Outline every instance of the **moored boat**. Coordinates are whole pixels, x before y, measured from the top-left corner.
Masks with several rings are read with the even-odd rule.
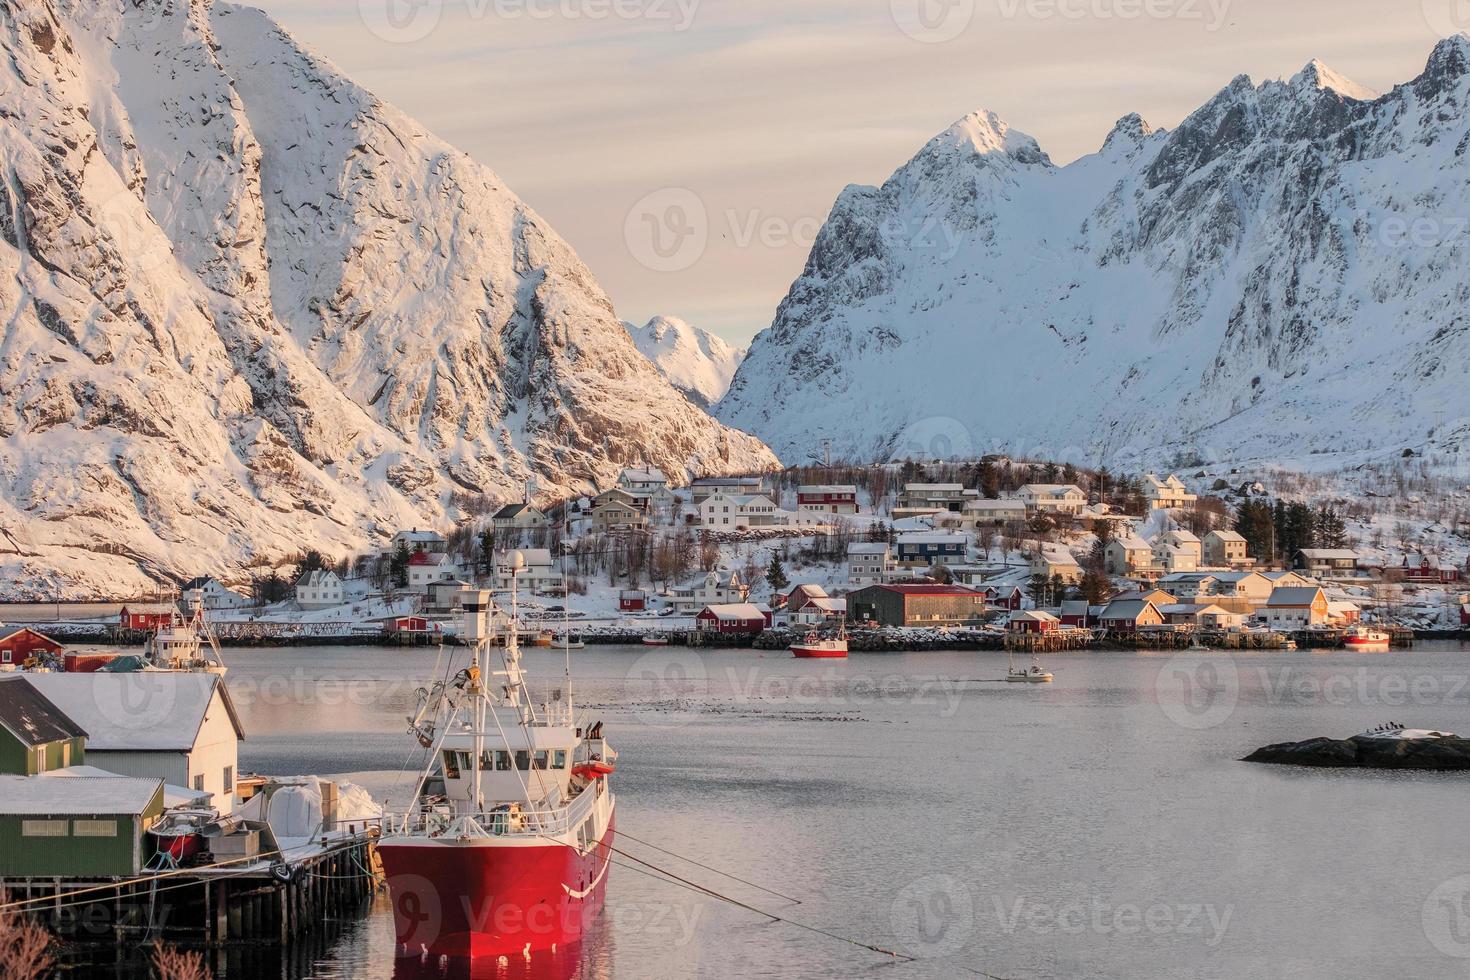
[[[577,633],[565,632],[554,635],[552,644],[554,648],[562,650],[580,650],[585,648],[586,644],[582,636]]]
[[[818,633],[813,631],[800,640],[791,644],[790,648],[795,658],[803,659],[845,659],[848,655],[848,641],[845,631],[841,631],[834,637],[823,637]]]
[[[647,646],[668,646],[670,643],[669,637],[665,634],[661,633],[650,633],[643,636],[641,640],[642,645]]]
[[[1008,660],[1008,671],[1006,679],[1006,683],[1029,683],[1034,684],[1051,683],[1054,679],[1053,674],[1043,669],[1039,662],[1033,658],[1033,667],[1016,668],[1013,655]]]
[[[1362,652],[1389,652],[1392,636],[1386,631],[1364,626],[1358,626],[1350,629],[1345,633],[1343,641],[1344,648]]]
[[[430,763],[420,777],[414,800],[405,812],[388,816],[378,846],[392,898],[399,954],[415,958],[423,954],[473,960],[480,957],[525,956],[578,941],[601,911],[614,840],[615,799],[610,782],[617,756],[603,736],[601,722],[584,728],[575,715],[569,682],[539,706],[531,705],[520,663],[515,580],[525,561],[518,553],[512,561],[511,617],[503,650],[495,647],[486,615],[492,605],[488,593],[475,590],[464,592],[462,639],[471,651],[471,662],[450,682],[421,693],[421,708],[410,721],[411,731],[430,752]],[[498,665],[484,662],[500,652]]]

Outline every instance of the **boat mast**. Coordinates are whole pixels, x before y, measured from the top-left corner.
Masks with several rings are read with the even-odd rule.
[[[482,790],[482,771],[483,741],[486,706],[486,697],[482,680],[482,655],[487,642],[486,613],[490,604],[487,594],[481,591],[465,592],[462,604],[465,642],[471,647],[471,661],[466,689],[473,702],[472,725],[473,749],[471,762],[472,770],[472,802],[476,810],[483,809]]]

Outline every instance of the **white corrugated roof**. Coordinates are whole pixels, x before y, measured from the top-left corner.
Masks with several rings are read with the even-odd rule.
[[[161,779],[117,776],[100,777],[82,776],[66,779],[54,779],[41,776],[0,775],[0,814],[12,815],[91,814],[141,814],[163,785]]]
[[[25,679],[88,732],[87,750],[187,751],[193,747],[220,679],[215,674],[200,672],[143,671],[127,673],[78,673],[26,674]]]

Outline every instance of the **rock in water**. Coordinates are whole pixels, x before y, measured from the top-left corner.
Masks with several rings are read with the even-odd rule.
[[[1258,749],[1243,760],[1248,762],[1315,767],[1432,770],[1470,770],[1470,740],[1450,734],[1433,732],[1413,733],[1396,732],[1388,734],[1368,733],[1345,739],[1321,737],[1298,742],[1274,744]]]

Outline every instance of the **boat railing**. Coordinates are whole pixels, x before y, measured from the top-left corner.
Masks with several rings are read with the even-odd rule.
[[[406,814],[385,814],[383,821],[383,835],[424,836],[433,838],[516,837],[528,838],[565,835],[573,832],[589,813],[596,794],[581,793],[565,806],[552,809],[536,809],[523,804],[505,803],[476,814],[456,813],[442,807],[412,811]]]

